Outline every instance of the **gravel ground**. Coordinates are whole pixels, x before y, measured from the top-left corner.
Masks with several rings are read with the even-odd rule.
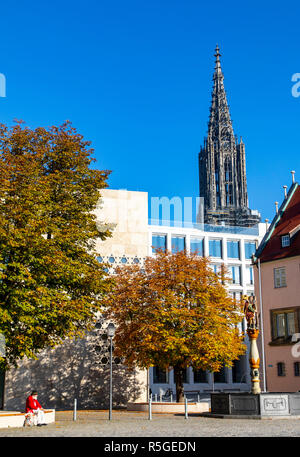
[[[31,427],[0,429],[0,437],[128,437],[245,437],[300,437],[300,419],[267,419],[263,420],[231,419],[225,419],[207,418],[191,414],[187,420],[184,415],[168,414],[153,414],[153,419],[149,422],[147,414],[123,411],[113,411],[113,419],[108,421],[108,411],[77,411],[77,421],[73,421],[73,411],[62,412],[56,411],[56,422],[43,427]]]

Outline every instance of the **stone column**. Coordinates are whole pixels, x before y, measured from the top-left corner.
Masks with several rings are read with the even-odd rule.
[[[257,346],[257,340],[259,333],[259,329],[252,329],[248,328],[247,331],[250,341],[250,346],[249,359],[251,370],[251,391],[253,394],[257,394],[261,393],[260,385],[259,372],[259,366],[260,362],[258,349]]]

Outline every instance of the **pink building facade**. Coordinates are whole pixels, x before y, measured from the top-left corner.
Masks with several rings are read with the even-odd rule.
[[[258,308],[261,325],[260,332],[261,373],[262,385],[270,392],[293,392],[300,391],[300,186],[294,182],[270,226],[255,255],[254,261],[255,293],[258,303]],[[265,385],[263,382],[265,373]]]

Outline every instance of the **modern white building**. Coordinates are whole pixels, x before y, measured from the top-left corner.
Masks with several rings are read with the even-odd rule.
[[[232,282],[228,285],[230,294],[238,300],[243,295],[254,295],[254,287],[253,268],[251,264],[251,258],[266,231],[266,224],[262,223],[254,227],[244,227],[220,225],[212,225],[179,221],[172,221],[148,219],[148,194],[144,192],[106,189],[103,193],[103,204],[100,215],[105,214],[105,223],[111,223],[114,227],[113,236],[98,245],[100,259],[110,263],[112,268],[116,265],[124,265],[132,263],[142,263],[146,255],[150,256],[155,255],[155,248],[164,248],[173,252],[184,248],[188,252],[196,252],[201,255],[210,257],[215,272],[219,271],[222,264],[226,267]],[[250,391],[250,371],[248,361],[248,352],[230,369],[226,368],[215,374],[200,371],[194,372],[192,368],[186,369],[184,389],[186,393],[195,394],[216,391]],[[175,385],[172,371],[163,371],[156,367],[152,367],[149,371],[147,384],[154,395],[162,395],[171,390],[175,396]],[[241,330],[245,330],[245,322],[242,322]]]
[[[210,257],[215,273],[220,270],[221,264],[226,267],[231,278],[231,282],[228,286],[230,294],[236,299],[240,299],[242,295],[254,295],[254,287],[253,268],[251,264],[251,257],[263,236],[266,230],[266,223],[261,223],[256,227],[248,228],[244,227],[214,226],[206,224],[188,224],[164,221],[150,220],[148,227],[148,255],[155,255],[155,248],[166,248],[173,252],[183,248],[188,252],[196,252],[201,255]],[[195,394],[216,391],[249,391],[250,385],[250,372],[247,352],[239,361],[235,362],[232,369],[225,368],[218,373],[214,373],[198,371],[194,372],[192,368],[186,369],[184,389],[186,393]],[[154,367],[150,371],[150,386],[153,394],[161,395],[170,388],[175,395],[175,385],[172,371],[166,372]],[[245,331],[245,320],[240,329]]]

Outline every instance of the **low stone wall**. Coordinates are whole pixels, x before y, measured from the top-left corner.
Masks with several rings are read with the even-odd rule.
[[[23,427],[25,419],[25,413],[23,413],[15,411],[1,411],[0,414],[0,428],[2,428]],[[45,423],[48,424],[55,422],[55,410],[44,410],[45,414]]]
[[[152,402],[152,413],[185,413],[185,403],[157,402]],[[209,403],[205,402],[188,402],[188,413],[197,413],[208,412],[210,408]],[[139,403],[127,403],[127,411],[143,411],[148,412],[149,404],[145,402],[141,402]]]

